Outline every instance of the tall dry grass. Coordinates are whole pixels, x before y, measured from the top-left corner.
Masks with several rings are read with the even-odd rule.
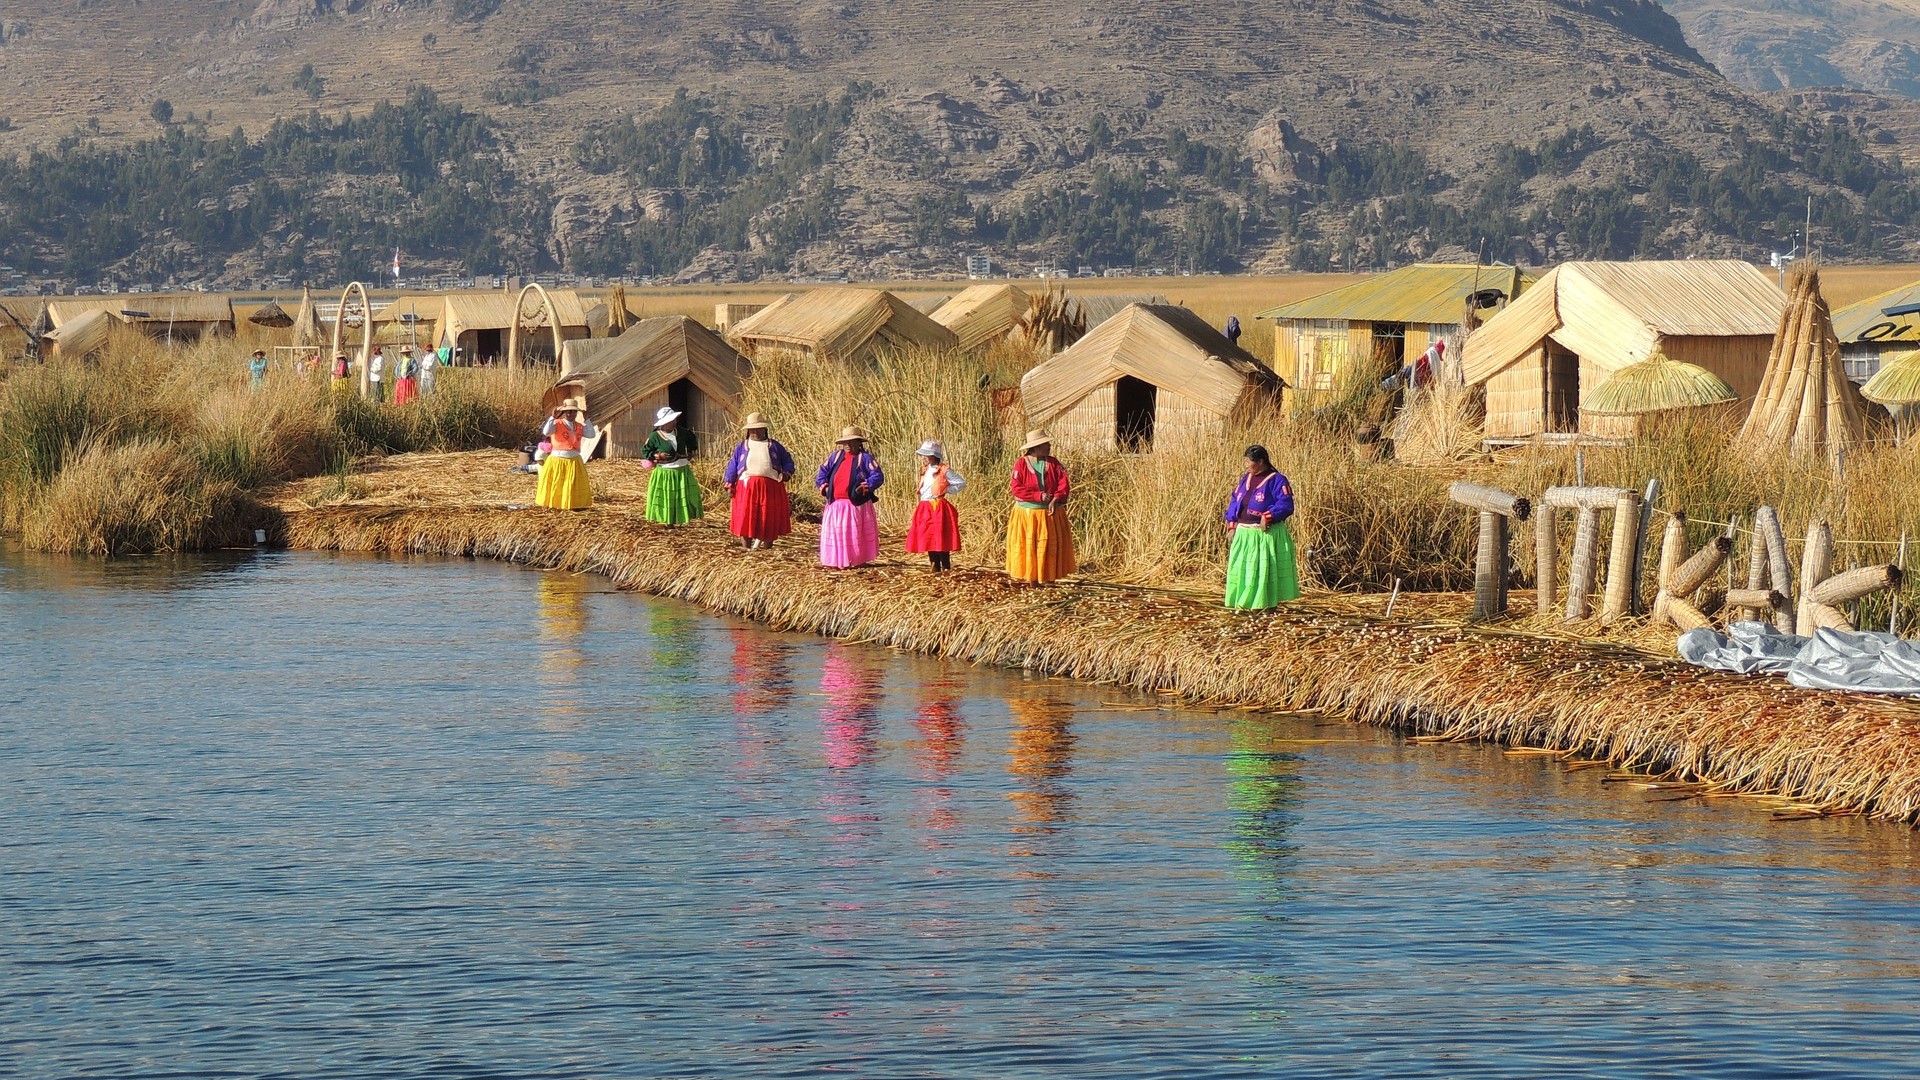
[[[405,409],[332,393],[327,379],[274,368],[261,388],[252,388],[245,361],[252,348],[246,336],[168,345],[122,329],[96,358],[9,366],[0,385],[0,526],[38,549],[111,554],[207,547],[244,540],[248,493],[275,481],[339,470],[358,455],[416,450],[456,450],[517,443],[533,431],[544,378],[489,369],[443,370],[434,394]]]

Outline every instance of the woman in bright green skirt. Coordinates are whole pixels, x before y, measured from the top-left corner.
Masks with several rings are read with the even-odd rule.
[[[700,489],[691,467],[691,459],[697,448],[694,432],[678,428],[681,413],[665,405],[657,411],[654,429],[643,447],[643,457],[652,464],[648,487],[645,514],[647,520],[670,525],[684,524],[703,517],[703,507]]]
[[[1246,468],[1230,500],[1224,519],[1233,531],[1226,576],[1225,606],[1241,610],[1268,610],[1300,596],[1295,551],[1287,521],[1295,508],[1288,478],[1273,468],[1267,449],[1255,444],[1246,451]]]

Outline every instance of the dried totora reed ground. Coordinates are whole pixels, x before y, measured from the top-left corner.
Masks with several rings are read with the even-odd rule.
[[[1629,646],[1469,627],[1428,606],[1380,620],[1344,597],[1316,597],[1278,613],[1248,616],[1224,612],[1213,595],[1085,581],[1044,589],[1016,589],[991,570],[967,569],[936,577],[899,554],[861,571],[831,572],[816,566],[810,526],[773,551],[741,553],[716,523],[669,531],[641,519],[637,468],[598,468],[601,505],[581,514],[504,507],[530,496],[532,480],[505,473],[503,455],[454,455],[412,459],[364,476],[364,493],[329,505],[321,482],[286,486],[277,495],[285,541],[302,548],[483,557],[608,576],[620,586],[773,625],[955,659],[1119,685],[1204,706],[1315,711],[1446,740],[1483,739],[1559,753],[1575,768],[1610,763],[1624,780],[1663,781],[1685,797],[1776,796],[1789,814],[1855,813],[1905,821],[1920,820],[1920,706],[1856,695],[1800,692],[1777,682],[1706,673]]]

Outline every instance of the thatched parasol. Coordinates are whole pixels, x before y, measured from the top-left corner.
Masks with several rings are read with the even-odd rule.
[[[1789,285],[1789,299],[1780,321],[1763,382],[1740,436],[1743,442],[1755,454],[1768,455],[1790,452],[1797,456],[1821,456],[1836,464],[1848,450],[1867,439],[1867,405],[1858,388],[1845,375],[1828,305],[1820,293],[1818,271],[1808,267],[1796,271]]]
[[[1920,403],[1920,349],[1903,354],[1888,362],[1861,388],[1862,397],[1892,408]]]
[[[247,317],[248,321],[256,325],[278,329],[294,326],[294,318],[275,302],[270,301]]]
[[[1726,382],[1708,370],[1693,364],[1673,360],[1657,350],[1649,359],[1622,368],[1589,393],[1580,406],[1583,412],[1611,415],[1632,415],[1708,406],[1737,401],[1739,397]]]

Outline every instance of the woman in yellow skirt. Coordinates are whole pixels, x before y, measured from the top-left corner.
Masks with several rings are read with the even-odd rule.
[[[1007,574],[1017,583],[1042,584],[1052,582],[1077,571],[1071,526],[1064,506],[1070,493],[1070,481],[1064,468],[1051,454],[1051,439],[1043,429],[1029,432],[1022,448],[1023,456],[1014,464],[1009,487],[1015,503],[1009,522],[1007,544]]]
[[[576,398],[568,398],[556,408],[541,430],[551,441],[551,450],[541,465],[536,488],[536,505],[553,509],[579,510],[591,507],[592,497],[582,453],[583,442],[597,438],[596,427],[585,418],[583,402]]]

